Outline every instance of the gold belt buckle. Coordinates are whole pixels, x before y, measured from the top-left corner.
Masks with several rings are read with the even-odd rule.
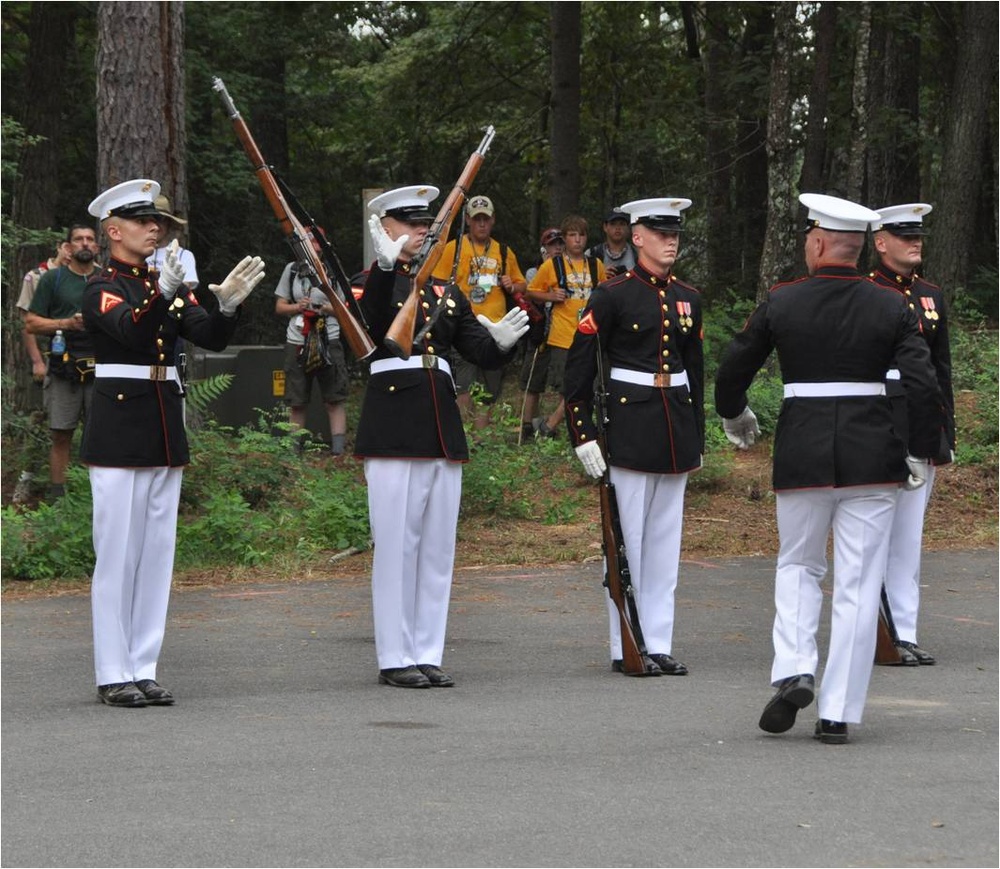
[[[671,373],[655,373],[653,376],[653,385],[657,388],[669,388],[671,385]]]
[[[428,369],[438,369],[438,357],[428,354],[421,354],[421,363],[423,368]]]
[[[150,366],[150,380],[155,381],[165,381],[168,379],[166,366]]]

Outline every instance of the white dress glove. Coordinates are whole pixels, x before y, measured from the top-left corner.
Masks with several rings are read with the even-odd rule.
[[[902,484],[902,489],[908,491],[916,490],[926,484],[929,476],[929,461],[925,459],[919,459],[912,456],[908,455],[906,459],[906,463],[910,473],[907,479]]]
[[[754,444],[756,439],[760,434],[760,429],[755,415],[748,405],[741,414],[735,418],[729,419],[723,419],[723,426],[727,439],[740,449],[745,450]]]
[[[172,300],[183,282],[184,274],[184,269],[179,260],[179,241],[175,238],[167,249],[165,255],[164,263],[159,273],[158,284],[161,293],[167,300]]]
[[[380,218],[374,214],[369,217],[369,228],[378,265],[381,270],[386,271],[394,270],[396,262],[404,246],[409,239],[409,235],[405,234],[394,240],[389,237],[381,223]]]
[[[605,471],[607,466],[599,445],[595,440],[581,444],[575,448],[575,453],[583,465],[585,472],[590,476],[594,478],[600,478]]]
[[[477,315],[477,320],[488,330],[501,351],[506,352],[515,346],[519,338],[527,332],[529,327],[529,321],[528,314],[519,307],[514,307],[499,321],[495,323],[482,314]]]
[[[232,315],[240,304],[264,277],[264,261],[259,257],[253,257],[247,256],[235,267],[220,285],[210,284],[209,289],[214,293],[218,300],[221,312],[225,315]]]

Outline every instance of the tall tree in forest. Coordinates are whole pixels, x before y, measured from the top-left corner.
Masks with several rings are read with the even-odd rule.
[[[813,71],[809,95],[805,148],[799,186],[800,192],[823,192],[823,173],[826,151],[831,62],[836,46],[836,26],[838,14],[838,3],[827,0],[820,4],[814,20]]]
[[[158,181],[175,210],[186,213],[188,209],[186,165],[185,106],[183,51],[184,4],[167,2],[98,2],[97,82],[98,142],[97,188],[103,189],[131,178],[148,177]]]
[[[849,157],[845,187],[843,195],[852,201],[861,202],[864,194],[865,174],[865,158],[868,142],[868,127],[869,123],[867,102],[868,90],[868,63],[870,44],[872,4],[866,1],[857,5],[855,37],[855,57],[852,90],[852,132],[849,149]]]
[[[920,22],[923,4],[880,4],[873,7],[869,60],[867,114],[868,118],[867,179],[866,201],[874,208],[919,200],[921,196],[919,119]]]
[[[580,198],[580,117],[582,29],[581,25],[582,3],[572,2],[550,2],[551,18],[551,70],[552,86],[550,154],[550,218],[556,223],[567,214],[578,211]]]
[[[797,208],[794,185],[795,149],[789,134],[792,116],[791,67],[795,33],[797,28],[796,13],[797,4],[793,2],[775,3],[773,48],[767,134],[768,176],[768,214],[764,245],[761,259],[757,298],[764,300],[770,287],[788,272],[796,258],[793,230]]]
[[[964,2],[957,44],[954,80],[951,88],[944,132],[944,151],[940,183],[940,193],[933,219],[934,231],[932,250],[934,279],[950,294],[967,285],[975,258],[976,222],[981,210],[977,205],[983,196],[990,196],[983,183],[985,166],[993,165],[992,189],[997,185],[995,162],[987,159],[990,149],[987,137],[990,130],[989,112],[997,109],[997,82],[996,73],[998,18],[997,3]],[[996,249],[987,252],[989,262],[995,266]]]
[[[55,228],[59,193],[59,150],[63,141],[63,102],[65,98],[67,61],[72,52],[75,25],[79,10],[77,4],[35,2],[31,6],[26,33],[28,48],[23,80],[25,89],[18,112],[24,133],[32,142],[17,155],[17,169],[11,206],[11,218],[16,226],[34,230]],[[14,253],[5,300],[4,323],[11,328],[4,336],[4,369],[13,375],[9,399],[17,409],[24,409],[29,397],[31,371],[19,335],[22,320],[16,309],[23,274],[52,255],[53,245],[22,244]]]

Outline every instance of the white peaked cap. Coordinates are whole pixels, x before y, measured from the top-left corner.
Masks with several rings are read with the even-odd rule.
[[[831,231],[852,232],[867,232],[869,225],[880,219],[880,214],[856,203],[830,195],[805,193],[799,195],[799,202],[807,208],[809,228],[820,228]]]
[[[435,199],[440,192],[438,188],[430,185],[417,185],[395,189],[381,194],[368,202],[368,208],[380,217],[390,216],[402,220],[425,219],[433,219],[434,215],[430,212],[429,203]]]

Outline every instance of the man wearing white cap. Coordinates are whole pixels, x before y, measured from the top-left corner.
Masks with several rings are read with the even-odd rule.
[[[434,316],[433,324],[405,361],[386,350],[382,341],[411,290],[411,275],[420,268],[415,262],[433,219],[428,205],[440,192],[429,184],[392,190],[369,201],[369,227],[376,255],[359,302],[377,349],[371,358],[371,374],[364,396],[354,453],[364,459],[374,550],[372,573],[373,612],[379,683],[404,688],[451,687],[455,681],[441,669],[451,584],[461,487],[461,464],[468,460],[468,450],[448,358],[453,350],[483,369],[499,368],[510,359],[518,339],[527,329],[527,315],[517,307],[495,323],[483,315],[474,315],[468,298],[455,287],[431,282],[421,288],[415,335]]]
[[[505,244],[493,238],[495,222],[494,205],[489,197],[479,195],[469,198],[465,208],[468,230],[446,244],[434,271],[435,281],[448,282],[454,273],[454,281],[471,302],[474,315],[483,315],[494,322],[502,320],[518,294],[523,294],[528,287],[514,252]],[[489,407],[497,402],[501,395],[503,368],[490,370],[467,363],[459,356],[452,359],[459,405],[466,417],[472,415],[472,402],[469,391],[472,383],[480,383],[485,389],[483,400],[485,407],[474,414],[473,424],[476,429],[485,428],[489,422]]]
[[[728,440],[745,450],[760,432],[745,393],[771,352],[777,349],[785,395],[774,439],[773,477],[780,542],[775,583],[774,659],[770,678],[777,691],[760,716],[759,727],[769,733],[782,733],[793,727],[798,710],[812,703],[819,657],[816,640],[823,600],[821,584],[827,570],[826,547],[831,528],[834,536],[834,573],[830,645],[820,690],[815,738],[830,744],[848,742],[848,724],[861,722],[874,657],[879,598],[895,504],[900,485],[917,487],[927,479],[927,458],[935,454],[941,426],[940,393],[915,316],[899,297],[858,274],[857,263],[869,223],[880,215],[852,202],[818,194],[801,194],[800,201],[809,211],[804,243],[808,277],[775,286],[728,347],[717,374],[715,398]],[[896,358],[908,396],[911,426],[908,446],[896,434],[883,380],[891,359]]]
[[[163,639],[172,573],[182,469],[190,460],[183,418],[182,391],[175,364],[175,345],[181,337],[209,350],[223,350],[235,331],[239,305],[263,276],[262,259],[246,257],[221,284],[208,286],[219,300],[218,310],[210,315],[183,286],[184,272],[178,260],[176,241],[168,250],[159,277],[145,265],[160,236],[163,216],[153,204],[160,185],[144,178],[120,183],[98,196],[88,208],[98,218],[109,241],[110,261],[89,281],[83,297],[83,321],[93,338],[96,361],[94,397],[81,444],[81,459],[89,465],[93,504],[93,538],[96,560],[91,584],[95,667],[99,699],[107,705],[125,707],[173,704],[173,695],[156,681],[156,668]]]
[[[874,245],[880,261],[871,276],[878,284],[899,292],[917,316],[921,335],[927,343],[945,404],[946,419],[938,449],[931,458],[926,485],[918,489],[900,492],[890,538],[884,586],[899,640],[898,649],[903,665],[933,665],[935,657],[917,645],[916,627],[919,605],[922,534],[925,511],[932,492],[936,466],[952,462],[956,439],[947,306],[943,291],[920,276],[917,271],[922,262],[923,238],[927,234],[922,219],[933,207],[922,202],[879,208],[880,219],[872,224]],[[893,365],[887,374],[886,389],[894,408],[897,431],[907,432],[906,400],[897,365]]]
[[[163,267],[169,246],[179,235],[187,225],[188,221],[172,213],[170,199],[162,194],[156,197],[154,204],[157,210],[161,214],[162,230],[159,246],[147,260],[148,268],[159,270]],[[180,245],[177,250],[177,258],[184,271],[184,286],[193,291],[197,289],[199,281],[194,253]]]
[[[651,674],[687,675],[687,667],[673,657],[674,600],[679,568],[684,496],[688,474],[701,466],[704,442],[702,310],[700,292],[674,276],[683,212],[692,203],[689,199],[661,198],[632,201],[620,207],[631,222],[632,241],[639,255],[636,267],[598,285],[583,311],[567,357],[564,385],[566,416],[570,439],[588,475],[597,478],[610,466],[610,480],[616,492],[624,542],[642,634],[653,665],[646,668]],[[606,373],[607,457],[601,453],[594,421],[594,384],[603,352],[611,367]],[[619,611],[606,595],[609,615],[612,670],[623,672]]]

